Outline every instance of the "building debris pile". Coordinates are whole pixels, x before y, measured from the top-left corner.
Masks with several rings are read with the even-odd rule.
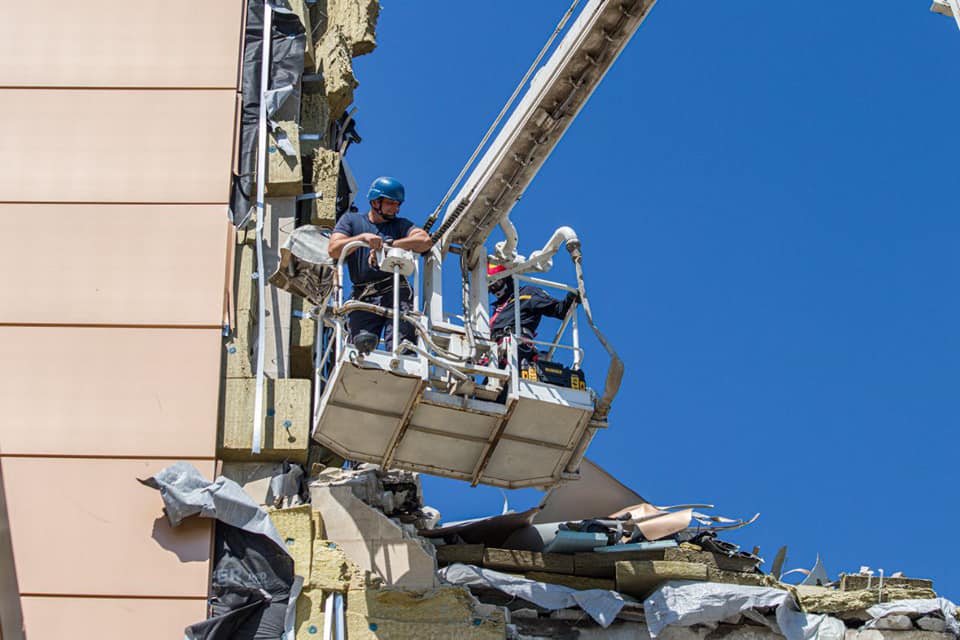
[[[960,636],[960,623],[954,603],[935,594],[931,580],[875,575],[866,568],[831,581],[819,561],[799,585],[782,582],[783,552],[775,559],[776,574],[763,572],[757,551],[746,552],[718,537],[722,527],[745,526],[749,521],[674,515],[707,506],[655,509],[648,502],[615,511],[610,517],[538,523],[538,515],[572,508],[562,486],[553,490],[537,508],[438,526],[441,514],[424,503],[418,474],[363,465],[348,469],[313,463],[308,474],[300,465],[247,463],[224,465],[224,475],[209,483],[186,463],[178,463],[144,483],[160,490],[172,524],[194,514],[219,519],[214,576],[213,618],[188,629],[188,637],[212,640],[268,637],[265,630],[285,627],[300,640],[343,630],[346,638],[672,638],[704,639],[734,634],[793,640],[950,640]],[[636,514],[655,511],[671,525],[639,528]],[[265,575],[273,583],[259,584]]]

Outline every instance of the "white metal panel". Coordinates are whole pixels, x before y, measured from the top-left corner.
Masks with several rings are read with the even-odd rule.
[[[585,409],[577,406],[568,406],[555,402],[547,402],[521,397],[505,432],[507,435],[520,437],[544,442],[566,447],[572,445],[571,440],[581,432],[585,420],[591,412],[590,408]]]
[[[443,436],[410,429],[398,448],[395,458],[395,462],[426,465],[434,468],[437,475],[449,476],[451,471],[462,474],[462,479],[470,478],[482,452],[483,442]]]
[[[457,434],[470,437],[487,438],[495,427],[498,421],[497,417],[467,411],[421,403],[414,412],[411,424],[453,434]]]
[[[415,375],[402,375],[374,367],[358,366],[348,362],[340,362],[322,399],[314,438],[343,455],[357,459],[379,462],[386,453],[391,439],[399,424],[405,409],[419,389],[422,378]],[[409,369],[417,369],[409,363],[404,362]]]
[[[502,439],[494,452],[484,473],[483,482],[514,487],[535,486],[552,484],[569,454],[564,451],[506,439]]]

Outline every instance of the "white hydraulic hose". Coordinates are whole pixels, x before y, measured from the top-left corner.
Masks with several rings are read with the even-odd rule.
[[[499,224],[505,236],[505,240],[496,244],[495,251],[495,257],[502,263],[513,263],[517,258],[516,252],[519,240],[517,231],[508,214],[501,218]]]
[[[265,284],[263,252],[263,230],[265,214],[265,188],[267,159],[267,108],[266,93],[268,89],[272,40],[272,17],[273,11],[269,0],[264,0],[263,31],[261,44],[262,50],[258,131],[256,216],[256,239],[258,308],[257,325],[256,379],[253,412],[253,432],[251,450],[252,454],[260,454],[262,446],[263,430],[264,365],[266,312],[265,307]]]

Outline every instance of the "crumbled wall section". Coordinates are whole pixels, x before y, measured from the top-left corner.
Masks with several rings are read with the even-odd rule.
[[[310,223],[322,226],[334,226],[336,214],[336,198],[340,165],[340,154],[335,151],[324,149],[318,149],[314,157],[313,164],[313,181],[315,192],[321,196],[310,201]]]
[[[322,66],[326,94],[331,113],[339,116],[353,101],[353,91],[358,85],[353,73],[351,50],[351,45],[339,25],[332,25],[320,40],[317,46],[316,56]]]
[[[347,40],[350,44],[353,58],[370,53],[376,48],[376,27],[380,9],[379,2],[368,0],[329,0],[327,10],[330,22],[341,27]]]

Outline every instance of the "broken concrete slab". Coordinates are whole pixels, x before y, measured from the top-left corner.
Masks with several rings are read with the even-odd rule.
[[[935,632],[944,632],[946,629],[946,623],[943,619],[927,616],[919,617],[915,622],[916,626],[923,630]]]
[[[310,380],[288,379],[274,380],[267,378],[264,385],[263,430],[262,451],[255,459],[269,461],[285,461],[306,462],[308,449],[311,388]],[[218,436],[218,457],[225,460],[250,461],[254,456],[250,453],[253,439],[253,406],[256,381],[251,378],[225,379],[222,389],[222,408]]]
[[[706,565],[697,563],[672,561],[622,561],[615,564],[617,591],[640,598],[645,598],[661,584],[669,580],[689,580],[706,581],[708,577],[708,569]]]
[[[312,505],[322,516],[328,538],[334,541],[357,566],[381,578],[387,584],[415,589],[434,588],[437,584],[435,558],[422,546],[421,541],[407,536],[403,528],[358,498],[349,485],[333,486],[313,483],[310,488]]]
[[[881,630],[910,630],[914,628],[913,622],[909,616],[901,614],[893,614],[876,620],[873,628]]]
[[[328,467],[317,474],[312,484],[316,486],[342,486],[349,487],[356,497],[369,505],[382,511],[388,516],[403,515],[418,515],[422,506],[422,490],[419,474],[414,472],[395,469],[384,470],[375,465],[365,464],[351,470]]]

